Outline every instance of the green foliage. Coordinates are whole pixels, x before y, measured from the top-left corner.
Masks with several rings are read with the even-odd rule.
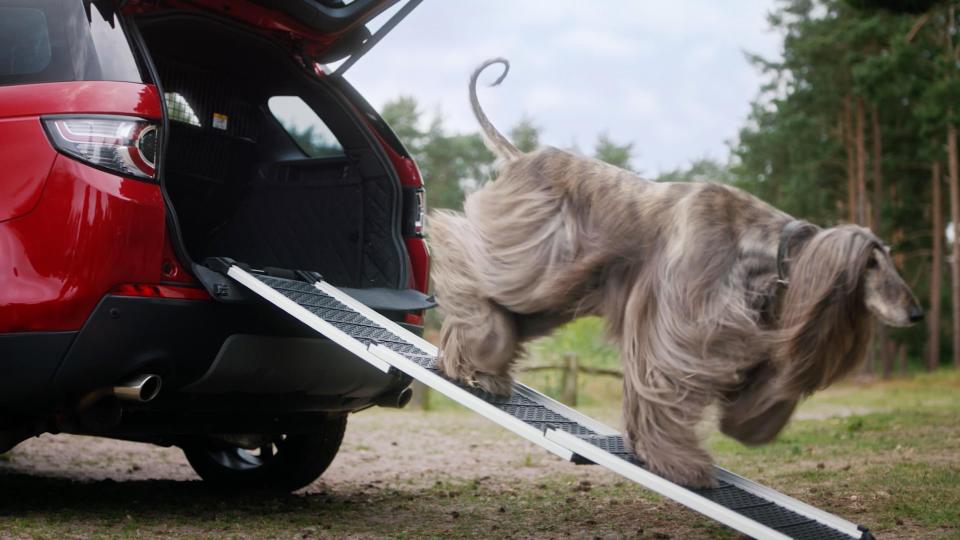
[[[733,182],[734,178],[728,165],[719,162],[709,158],[701,158],[691,162],[688,166],[663,172],[655,179],[658,181],[681,182],[710,182],[729,183]]]
[[[457,134],[449,133],[439,112],[435,114],[429,122],[414,97],[401,96],[386,103],[380,113],[407,148],[419,165],[427,186],[428,208],[461,209],[465,194],[492,178],[495,156],[487,149],[478,133]],[[540,129],[530,119],[525,117],[510,132],[513,142],[524,152],[538,148]]]
[[[493,161],[493,157],[483,146],[482,141],[478,135],[448,135],[439,114],[426,128],[422,127],[425,121],[423,112],[414,97],[402,96],[386,103],[381,112],[382,117],[389,124],[419,165],[427,188],[427,208],[460,208],[464,195],[464,187],[469,181],[480,181]]]
[[[884,9],[892,12],[899,13],[917,14],[925,12],[932,8],[938,3],[942,3],[942,0],[845,0],[849,5],[857,9],[866,10]]]
[[[633,170],[631,163],[633,152],[633,143],[620,144],[612,140],[607,133],[601,133],[598,137],[594,149],[594,156],[598,159],[605,162],[627,170]]]
[[[550,336],[534,341],[529,348],[530,357],[544,364],[557,364],[567,354],[577,354],[581,364],[596,367],[613,368],[619,366],[619,357],[616,349],[612,347],[606,338],[602,319],[595,317],[583,317],[569,323]]]
[[[539,148],[541,144],[539,139],[540,129],[529,117],[524,116],[516,126],[509,132],[509,137],[515,146],[522,152],[530,152]]]
[[[927,296],[931,243],[930,198],[930,169],[933,159],[945,163],[944,138],[947,122],[960,122],[960,87],[956,61],[944,52],[948,23],[946,3],[903,0],[780,0],[768,19],[775,30],[784,35],[781,59],[773,60],[754,56],[749,59],[768,78],[732,148],[732,182],[791,214],[827,226],[848,220],[849,180],[854,177],[848,159],[855,149],[853,134],[860,128],[854,114],[859,103],[864,110],[862,133],[867,156],[865,197],[873,216],[880,218],[871,226],[904,259],[901,270],[920,297]],[[896,340],[908,342],[910,357],[921,357],[926,328],[921,326],[892,332]],[[883,158],[875,162],[872,114],[876,113]],[[878,163],[882,174],[883,190],[877,193],[873,170]]]

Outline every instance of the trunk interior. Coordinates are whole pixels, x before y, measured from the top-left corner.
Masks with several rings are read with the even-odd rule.
[[[316,271],[335,286],[354,288],[405,288],[408,281],[408,260],[400,233],[401,189],[395,174],[370,133],[334,85],[311,76],[282,47],[260,36],[214,18],[174,14],[140,18],[137,23],[160,77],[168,111],[168,139],[165,156],[164,185],[178,221],[184,247],[195,262],[211,257],[228,257],[253,266]]]

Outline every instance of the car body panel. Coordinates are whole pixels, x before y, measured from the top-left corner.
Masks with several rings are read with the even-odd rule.
[[[131,83],[80,81],[0,87],[0,140],[8,141],[0,151],[4,180],[0,189],[0,237],[0,333],[23,331],[57,331],[78,330],[101,297],[120,283],[160,281],[163,252],[158,247],[166,244],[165,211],[159,185],[102,171],[55,152],[44,133],[40,116],[47,114],[104,114],[133,115],[155,120],[161,119],[160,98],[155,86]]]
[[[33,209],[39,200],[50,169],[57,154],[48,141],[40,122],[34,117],[19,117],[15,118],[0,118],[0,161],[3,165],[0,179],[0,222],[21,216]],[[0,89],[0,100],[2,100],[2,89]]]
[[[95,169],[60,154],[52,167],[43,196],[34,209],[23,217],[0,223],[0,333],[23,331],[58,331],[79,329],[101,297],[119,284],[130,282],[157,283],[161,276],[162,248],[166,234],[164,202],[158,185],[125,178]]]
[[[43,130],[39,116],[51,113],[95,113],[135,115],[159,120],[161,113],[158,94],[155,87],[139,84],[111,82],[67,82],[4,86],[0,86],[0,161],[3,165],[2,181],[0,185],[0,222],[22,216],[32,210],[39,200],[56,154]]]
[[[104,81],[73,81],[63,82],[0,86],[0,118],[34,117],[47,114],[61,114],[80,113],[131,115],[160,121],[162,112],[159,94],[155,86],[135,83]]]
[[[184,254],[174,249],[171,219],[160,183],[126,177],[57,152],[46,135],[43,118],[52,115],[119,115],[163,122],[163,97],[156,86],[139,82],[75,81],[0,85],[0,391],[0,411],[22,414],[68,414],[83,396],[146,370],[163,376],[165,389],[160,407],[196,408],[195,397],[178,393],[182,386],[204,375],[230,336],[236,333],[261,334],[268,339],[306,338],[259,304],[216,302],[196,283]],[[336,28],[318,29],[293,18],[295,1],[278,6],[244,0],[131,0],[124,5],[125,14],[191,9],[229,18],[277,39],[314,74],[311,62],[334,45],[343,49],[348,34],[359,35],[369,17],[363,16]],[[319,382],[309,404],[296,405],[280,395],[272,404],[278,412],[298,410],[357,410],[370,405],[375,396],[404,388],[410,380],[396,374],[367,373],[366,365],[349,355],[325,355],[326,362],[302,361],[301,370],[317,365]],[[374,128],[404,189],[423,187],[417,168],[393,136],[381,120]],[[410,257],[410,285],[426,292],[429,255],[421,234],[403,238]],[[399,0],[357,0],[373,15]],[[379,116],[371,112],[354,111],[361,122]],[[116,20],[118,29],[129,28],[131,20]],[[350,94],[348,101],[362,100],[358,94]],[[419,314],[413,322],[423,324]]]

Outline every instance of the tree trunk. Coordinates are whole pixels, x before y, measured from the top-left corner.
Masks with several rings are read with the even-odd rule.
[[[876,234],[881,235],[883,231],[881,224],[883,196],[883,178],[882,163],[883,155],[881,131],[877,105],[871,106],[871,134],[873,151],[872,162],[873,197],[872,198],[872,220],[871,227]]]
[[[907,344],[901,343],[898,348],[897,355],[899,367],[899,370],[901,377],[905,377],[909,374],[909,370],[906,345]]]
[[[562,374],[561,386],[562,386],[561,400],[568,405],[573,406],[577,406],[578,376],[578,357],[576,353],[568,353],[564,355],[564,366]]]
[[[847,213],[847,218],[849,223],[856,223],[856,203],[857,199],[856,182],[857,175],[856,170],[856,161],[854,147],[853,125],[850,96],[846,96],[843,101],[843,116],[841,124],[847,161],[847,184],[848,190]]]
[[[882,162],[882,141],[878,110],[874,103],[871,107],[871,131],[872,153],[871,159],[872,171],[872,210],[868,215],[869,219],[867,225],[879,236],[883,235],[881,219],[881,212],[884,192],[883,187]],[[879,357],[885,379],[891,377],[893,373],[894,353],[895,343],[889,342],[887,329],[884,325],[875,323],[874,341],[875,345],[874,350],[880,353]]]
[[[927,370],[932,371],[936,370],[940,363],[941,297],[941,291],[943,256],[943,240],[944,230],[942,208],[942,186],[941,167],[939,162],[934,162],[932,166],[932,206],[931,210],[933,245],[932,264],[930,282],[930,295],[928,319]]]
[[[882,324],[876,323],[876,332],[874,336],[875,345],[874,350],[881,359],[882,379],[888,379],[892,378],[894,371],[894,365],[893,358],[896,345],[894,341],[887,338],[886,328]]]
[[[865,143],[865,131],[864,104],[862,98],[857,98],[856,105],[856,143],[857,165],[857,197],[856,201],[857,209],[857,223],[863,225],[867,225],[866,206],[866,163],[867,157]]]
[[[954,228],[954,236],[951,248],[951,262],[950,266],[952,294],[953,362],[955,368],[960,368],[960,195],[958,187],[960,180],[960,166],[958,162],[957,133],[956,126],[952,124],[953,110],[951,106],[948,110],[948,118],[952,119],[948,126],[947,131],[948,173],[951,220]]]
[[[865,226],[867,221],[866,210],[866,166],[867,158],[865,138],[865,125],[864,104],[862,98],[857,97],[855,102],[854,121],[855,126],[854,135],[856,162],[856,172],[855,223]],[[878,340],[876,336],[886,333],[874,322],[875,328],[872,350],[863,366],[863,373],[873,375],[876,371],[876,361],[878,349],[883,350],[885,343],[885,334],[881,336],[884,340]]]
[[[951,280],[953,347],[953,363],[955,368],[960,368],[960,195],[958,187],[960,173],[958,164],[957,131],[954,122],[954,110],[951,104],[947,109],[947,137],[948,173],[951,219],[954,230],[954,236],[951,248]],[[955,11],[952,4],[948,11],[949,28],[946,34],[947,58],[953,65],[955,61],[955,53],[952,41],[952,37],[956,29],[955,24]],[[952,78],[952,74],[947,76]]]

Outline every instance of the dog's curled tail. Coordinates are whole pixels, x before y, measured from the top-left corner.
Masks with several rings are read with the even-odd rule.
[[[505,160],[511,160],[521,156],[522,152],[515,146],[494,127],[480,106],[477,95],[477,83],[479,75],[488,67],[495,64],[500,64],[504,66],[504,72],[489,86],[498,86],[508,74],[510,66],[509,61],[503,58],[493,58],[484,62],[474,70],[471,76],[469,90],[471,106],[475,116],[481,127],[485,144],[495,155]]]

